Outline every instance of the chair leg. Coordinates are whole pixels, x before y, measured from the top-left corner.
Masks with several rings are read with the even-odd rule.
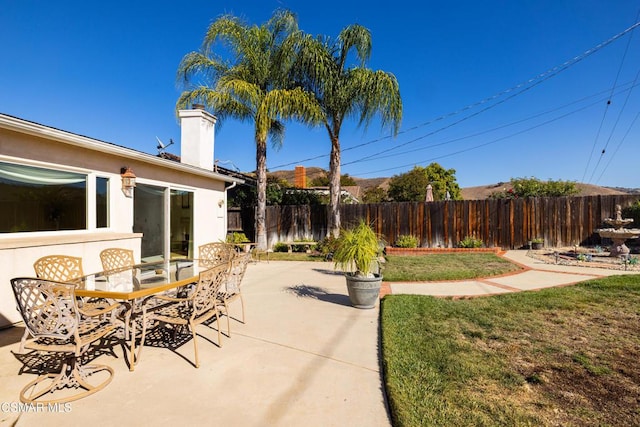
[[[199,369],[199,362],[198,351],[196,333],[196,325],[191,322],[190,321],[189,326],[192,332],[194,347],[195,363],[195,367]]]
[[[242,315],[242,322],[244,325],[245,321],[245,305],[244,300],[241,292],[239,295],[241,303]]]
[[[22,354],[25,352],[25,343],[29,336],[29,332],[27,328],[25,326],[25,331],[21,339],[19,350],[19,353]]]
[[[145,338],[146,340],[147,324],[147,319],[143,316],[141,320],[142,326],[140,345],[139,346],[137,355],[132,354],[132,366],[136,364],[139,360],[141,356],[142,349],[144,348]],[[135,341],[135,335],[131,338]]]
[[[221,348],[222,346],[221,332],[220,317],[220,312],[216,307],[215,312],[217,326],[218,338],[218,343]]]
[[[225,310],[225,314],[227,319],[227,333],[229,337],[231,337],[230,328],[230,317],[227,300],[225,300],[224,303]]]

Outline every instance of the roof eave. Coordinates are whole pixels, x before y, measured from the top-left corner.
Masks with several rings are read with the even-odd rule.
[[[53,128],[36,123],[5,115],[0,113],[0,128],[23,133],[70,145],[89,149],[107,154],[131,158],[136,160],[154,165],[177,170],[196,175],[212,178],[231,183],[236,182],[240,184],[244,183],[244,180],[227,176],[208,170],[162,158],[146,153],[72,133]]]

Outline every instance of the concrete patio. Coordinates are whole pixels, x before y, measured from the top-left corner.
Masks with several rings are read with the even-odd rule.
[[[22,426],[88,425],[95,422],[102,426],[150,425],[159,426],[192,425],[279,426],[305,425],[310,426],[390,426],[385,402],[378,355],[378,309],[360,310],[350,307],[342,274],[335,272],[331,263],[277,262],[250,264],[243,283],[247,312],[246,325],[232,320],[232,338],[223,337],[222,348],[217,348],[217,331],[202,325],[198,327],[199,369],[193,367],[193,345],[189,341],[174,352],[165,348],[145,347],[135,371],[129,372],[120,347],[114,351],[119,356],[102,355],[95,361],[112,366],[116,371],[112,382],[103,390],[86,398],[70,403],[68,412],[52,413],[45,408],[31,411],[14,411],[9,404],[18,402],[19,391],[35,376],[31,374],[18,375],[22,365],[12,353],[17,352],[23,328],[11,328],[0,332],[0,424]],[[241,314],[238,301],[232,307],[232,316]],[[223,317],[222,327],[225,332],[226,323]]]
[[[342,274],[334,270],[332,263],[292,262],[270,262],[249,265],[243,284],[247,313],[246,325],[232,320],[232,338],[223,337],[222,348],[217,347],[217,331],[202,325],[197,328],[201,368],[193,368],[193,345],[190,341],[175,350],[145,345],[141,360],[134,372],[129,372],[120,347],[115,348],[116,357],[102,354],[96,361],[112,366],[116,371],[113,381],[102,391],[70,404],[67,411],[55,413],[42,408],[25,411],[14,410],[21,388],[33,378],[32,374],[18,375],[22,365],[13,353],[17,352],[23,328],[17,327],[0,331],[0,424],[22,426],[86,425],[93,423],[108,426],[119,426],[135,424],[161,426],[190,425],[279,426],[390,426],[382,382],[379,352],[378,308],[361,311],[350,306]],[[625,274],[630,272],[544,264],[526,256],[526,251],[508,251],[504,256],[525,266],[527,271],[497,278],[452,282],[392,284],[387,289],[392,293],[415,293],[446,296],[478,296],[566,285],[611,274]],[[240,316],[239,303],[232,305],[232,316]]]

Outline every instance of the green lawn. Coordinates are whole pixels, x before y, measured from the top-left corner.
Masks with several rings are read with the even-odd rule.
[[[392,282],[407,281],[461,280],[475,278],[494,276],[520,270],[520,267],[492,253],[448,253],[446,254],[432,254],[417,256],[392,255],[387,257],[383,267],[384,280]],[[325,261],[325,257],[319,253],[279,252],[271,252],[268,260],[281,261]],[[266,254],[260,254],[260,260],[266,260]]]
[[[520,267],[492,253],[447,253],[443,254],[432,254],[417,256],[402,256],[396,255],[388,256],[383,271],[384,280],[392,282],[405,281],[461,280],[474,278],[494,276],[520,270]]]
[[[640,275],[599,279],[574,286],[462,300],[440,299],[428,296],[390,295],[381,300],[382,352],[385,383],[395,426],[441,426],[640,425]]]

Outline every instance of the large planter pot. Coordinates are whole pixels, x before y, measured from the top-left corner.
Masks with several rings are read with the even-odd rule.
[[[345,273],[347,285],[348,294],[351,302],[354,307],[364,309],[369,309],[374,308],[379,297],[382,280],[382,276],[378,274],[371,278],[365,277],[355,276],[349,273]]]

